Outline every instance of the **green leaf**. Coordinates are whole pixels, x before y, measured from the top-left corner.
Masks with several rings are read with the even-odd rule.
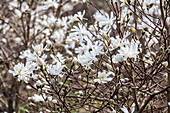
[[[76,111],[75,110],[71,110],[71,113],[76,113]]]

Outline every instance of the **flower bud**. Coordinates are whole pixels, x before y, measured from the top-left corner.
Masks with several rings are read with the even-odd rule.
[[[77,77],[80,79],[83,77],[80,75]]]
[[[69,85],[65,84],[64,85],[65,88],[69,88]]]
[[[158,93],[160,91],[156,90],[155,89],[154,93]]]
[[[81,91],[77,92],[81,95],[83,95],[83,91]]]
[[[17,44],[21,43],[21,38],[18,37],[14,39],[15,43],[19,43]]]
[[[90,0],[86,0],[86,2],[90,4],[92,2]]]
[[[36,86],[39,87],[43,86],[43,84],[39,79],[36,83]]]
[[[22,14],[22,12],[20,10],[16,9],[14,11],[17,17],[20,18],[21,18]]]
[[[133,34],[137,33],[136,32],[136,31],[132,26],[130,29]]]
[[[4,38],[2,38],[2,42],[5,43],[7,43],[7,40]]]
[[[110,45],[112,41],[113,40],[109,39],[108,46],[110,46]]]
[[[145,29],[144,27],[144,31],[148,31],[148,30],[147,26]]]
[[[104,32],[103,34],[103,38],[107,40],[108,38],[108,37]]]
[[[152,61],[148,60],[146,60],[144,61],[148,64],[152,64]]]
[[[166,78],[168,78],[168,73],[165,73],[164,76]]]
[[[61,86],[63,85],[63,82],[59,82],[58,85]]]
[[[37,106],[35,104],[31,102],[30,104],[29,102],[29,106],[33,107]],[[29,97],[28,99],[29,101],[31,97]]]
[[[154,56],[152,57],[156,58],[156,53],[152,51],[151,53],[150,51],[151,56]]]
[[[58,101],[55,99],[51,101],[55,104],[57,104]]]
[[[51,111],[48,109],[46,109],[46,112],[50,113]]]
[[[129,5],[127,1],[123,2],[127,5]]]
[[[29,104],[33,104],[31,103],[35,101],[31,98],[33,97],[28,97],[28,100],[32,102]]]
[[[162,62],[162,65],[165,67],[169,66],[168,65],[168,63],[169,62],[166,61]]]
[[[28,85],[26,85],[26,89],[29,89],[27,90],[32,89],[32,87]]]

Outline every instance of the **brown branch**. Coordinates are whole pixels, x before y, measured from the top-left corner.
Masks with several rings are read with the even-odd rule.
[[[138,113],[142,113],[145,108],[152,99],[154,97],[157,95],[162,93],[166,91],[170,88],[170,86],[169,86],[164,89],[158,92],[151,95],[150,96],[145,102],[143,106],[141,107],[139,111],[136,112]]]

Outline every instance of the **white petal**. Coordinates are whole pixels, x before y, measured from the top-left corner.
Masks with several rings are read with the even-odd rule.
[[[125,113],[129,113],[127,109],[123,106],[123,108],[119,108]]]

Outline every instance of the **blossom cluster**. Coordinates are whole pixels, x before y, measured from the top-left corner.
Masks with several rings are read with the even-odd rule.
[[[157,55],[165,57],[164,53],[159,53],[162,41],[161,36],[160,29],[163,29],[160,21],[161,15],[161,11],[159,8],[160,2],[156,0],[129,0],[131,1],[123,0],[118,1],[114,0],[107,1],[108,6],[112,6],[109,11],[96,8],[94,14],[89,15],[88,11],[85,10],[79,11],[74,14],[65,16],[65,12],[74,9],[74,4],[82,4],[94,6],[93,2],[90,0],[73,0],[69,1],[65,0],[44,0],[35,2],[36,6],[27,1],[21,2],[13,0],[9,2],[8,7],[15,18],[12,20],[20,20],[17,24],[12,26],[10,20],[0,21],[0,27],[4,36],[8,31],[12,34],[16,33],[18,35],[13,39],[16,45],[21,44],[21,46],[25,47],[19,54],[19,59],[8,72],[20,82],[24,82],[27,86],[27,88],[33,91],[30,97],[30,94],[27,99],[30,106],[36,106],[36,104],[46,104],[46,111],[53,112],[56,110],[59,112],[68,112],[73,110],[82,108],[87,109],[91,109],[86,102],[94,103],[92,110],[99,109],[97,110],[103,109],[102,103],[111,106],[110,108],[113,113],[121,111],[128,113],[130,109],[132,113],[139,109],[139,105],[141,101],[140,97],[149,95],[146,93],[142,93],[146,90],[150,90],[145,87],[146,83],[139,80],[147,78],[143,76],[154,76],[157,72],[153,71],[158,60]],[[132,102],[129,109],[124,106],[130,106],[125,102],[128,98],[128,93],[135,90],[140,89],[138,98],[129,97]],[[157,68],[164,69],[166,61],[165,59],[164,59],[160,61],[161,66]],[[20,30],[13,29],[13,26],[19,26]],[[7,43],[6,38],[3,38],[2,42]],[[116,99],[121,97],[122,103]],[[43,112],[43,107],[38,110]],[[152,81],[149,77],[146,81]],[[19,35],[23,31],[23,36]],[[128,91],[126,90],[129,88],[133,89]],[[0,50],[0,54],[4,51]],[[159,69],[157,73],[161,73]],[[105,109],[109,111],[109,107]],[[82,103],[77,105],[76,103]]]

